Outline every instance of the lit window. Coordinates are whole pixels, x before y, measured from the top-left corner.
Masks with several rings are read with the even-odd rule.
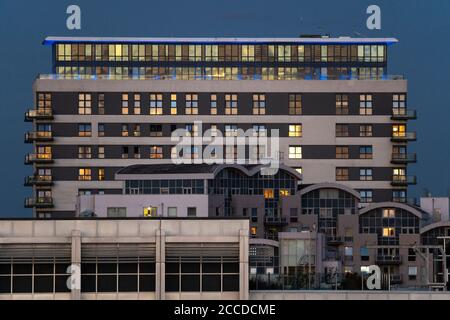
[[[395,137],[405,137],[406,135],[406,125],[393,125],[392,128],[392,136]]]
[[[253,94],[253,114],[256,115],[265,115],[266,111],[265,112],[266,109],[265,94]]]
[[[210,114],[213,115],[217,115],[217,94],[211,94],[210,97]]]
[[[395,218],[395,209],[383,209],[383,218]]]
[[[124,115],[128,115],[129,113],[129,95],[127,94],[122,94],[122,114]]]
[[[105,135],[105,125],[103,124],[98,124],[98,137],[104,137]]]
[[[81,115],[88,115],[92,114],[92,103],[91,105],[92,99],[91,94],[80,93],[78,97],[79,97],[78,112]]]
[[[153,207],[149,206],[150,207],[145,207],[143,211],[144,218],[145,217],[156,217],[157,215],[158,208],[157,207]]]
[[[105,157],[105,147],[103,146],[98,146],[98,158],[100,159],[104,159]]]
[[[361,168],[360,171],[360,180],[363,181],[372,181],[373,178],[372,173],[372,169],[370,168]]]
[[[336,159],[348,159],[349,157],[349,147],[347,146],[337,146],[336,149]]]
[[[372,125],[360,125],[360,137],[372,137],[373,134]]]
[[[251,227],[250,229],[250,233],[252,236],[256,236],[257,232],[257,227]]]
[[[361,159],[372,159],[373,157],[373,150],[372,146],[361,146],[359,149],[360,160]]]
[[[92,153],[92,148],[89,146],[79,146],[78,149],[78,158],[81,159],[91,159]]]
[[[162,98],[162,94],[150,94],[150,105],[149,107],[150,115],[162,115],[163,113]]]
[[[288,196],[290,195],[290,191],[287,189],[280,189],[279,191],[279,195],[283,197],[284,196]]]
[[[139,94],[134,94],[134,114],[138,115],[141,114],[141,95]]]
[[[78,128],[79,137],[91,137],[91,124],[80,124],[79,123]]]
[[[197,115],[198,113],[198,95],[196,94],[186,94],[185,97],[186,108],[185,109],[186,115]]]
[[[406,95],[404,94],[393,94],[393,115],[405,115],[406,113]]]
[[[347,168],[336,168],[336,181],[348,181],[349,179],[349,169]]]
[[[228,137],[236,137],[237,135],[237,125],[225,125],[225,136]]]
[[[349,128],[348,124],[336,124],[336,137],[348,137],[349,135]]]
[[[301,124],[298,124],[294,125],[289,125],[289,137],[302,137],[302,126]]]
[[[264,198],[267,199],[273,199],[274,197],[274,190],[272,189],[264,189]]]
[[[408,268],[408,276],[410,280],[415,280],[417,277],[417,271],[418,271],[416,266],[411,266],[409,267]]]
[[[302,147],[298,146],[289,146],[289,159],[302,159]]]
[[[303,174],[303,168],[302,167],[298,167],[293,169],[296,170],[299,174]]]
[[[98,181],[104,181],[105,179],[105,169],[103,168],[99,168],[98,171]]]
[[[349,111],[348,106],[348,95],[346,94],[336,94],[336,114],[339,115],[348,115]]]
[[[237,115],[238,113],[238,105],[237,94],[226,94],[225,97],[225,114],[228,115]]]
[[[79,180],[82,181],[90,181],[91,179],[91,169],[87,168],[80,168],[79,171]]]
[[[162,147],[160,146],[152,146],[150,149],[150,159],[163,159],[163,154]]]
[[[373,200],[373,191],[371,190],[360,190],[361,202],[364,203],[371,203]]]
[[[98,94],[98,114],[100,115],[104,115],[105,113],[105,95],[103,94]]]
[[[372,95],[370,94],[361,94],[360,97],[360,115],[372,115]]]
[[[171,115],[176,115],[177,113],[177,95],[175,94],[171,94],[170,99],[171,99],[170,101],[170,105]]]
[[[128,125],[126,124],[122,124],[122,129],[121,133],[122,137],[128,137],[129,135]]]
[[[395,228],[391,227],[384,227],[382,233],[383,231],[383,237],[394,237],[395,235]]]

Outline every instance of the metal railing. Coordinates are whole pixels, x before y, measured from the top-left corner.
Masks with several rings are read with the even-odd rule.
[[[25,199],[25,207],[46,207],[53,206],[53,198],[51,197],[31,197]]]
[[[402,257],[398,255],[377,255],[376,258],[376,262],[382,264],[400,264],[402,261]]]
[[[28,119],[39,118],[45,118],[52,117],[53,115],[53,113],[51,109],[33,109],[31,110],[30,110],[25,113],[25,117]]]
[[[37,184],[44,185],[51,184],[53,183],[52,176],[34,175],[33,176],[29,176],[25,177],[24,181],[24,185],[33,185]]]
[[[416,119],[417,117],[417,111],[412,109],[402,108],[393,108],[391,118],[394,119]]]
[[[35,162],[51,162],[53,161],[52,156],[52,154],[36,154],[32,153],[25,156],[25,163],[27,164]]]
[[[416,153],[412,153],[408,154],[404,153],[394,153],[393,152],[391,161],[394,162],[406,163],[409,162],[415,162],[417,161],[417,157]]]
[[[416,132],[405,132],[403,133],[397,133],[392,135],[391,140],[394,141],[413,141],[417,139],[417,135]]]
[[[27,132],[25,135],[25,141],[30,141],[39,140],[46,141],[54,139],[51,131],[38,131],[36,132]]]
[[[405,185],[416,184],[417,182],[416,176],[408,176],[398,175],[394,175],[392,178],[392,184],[395,185]]]

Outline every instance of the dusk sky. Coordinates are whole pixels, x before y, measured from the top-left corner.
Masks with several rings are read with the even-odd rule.
[[[0,196],[1,202],[0,217],[22,217],[31,216],[31,209],[23,209],[24,198],[31,195],[31,188],[22,186],[24,177],[31,174],[31,168],[23,164],[25,154],[33,151],[31,145],[23,143],[24,133],[31,129],[31,125],[24,122],[24,112],[33,108],[32,83],[38,73],[51,73],[51,49],[41,44],[45,36],[116,36],[169,37],[192,36],[296,37],[302,34],[328,34],[332,36],[375,37],[395,37],[401,42],[389,48],[389,74],[404,74],[409,81],[408,107],[418,110],[418,120],[409,122],[408,131],[417,131],[418,141],[410,145],[409,150],[418,154],[418,163],[411,165],[408,174],[417,175],[418,185],[410,188],[410,196],[420,196],[426,189],[436,196],[449,195],[450,189],[450,0],[370,0],[320,0],[312,1],[290,0],[215,0],[173,1],[129,0],[125,1],[87,0],[64,1],[44,0],[35,1],[13,0],[0,0],[0,34],[2,41],[0,48],[0,110],[3,124],[0,128],[0,140],[2,146]],[[72,4],[80,5],[82,12],[82,30],[72,32],[66,28],[66,8]],[[372,4],[380,5],[382,12],[382,29],[374,31],[366,29],[366,8]]]

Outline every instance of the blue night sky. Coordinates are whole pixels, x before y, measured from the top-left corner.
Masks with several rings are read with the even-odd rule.
[[[38,73],[49,73],[51,69],[51,49],[41,45],[44,36],[220,36],[277,37],[295,37],[301,34],[321,34],[378,37],[397,37],[401,42],[391,48],[389,59],[389,74],[404,74],[409,80],[409,106],[418,110],[418,120],[409,125],[409,130],[418,131],[418,142],[411,144],[410,151],[418,153],[418,163],[410,167],[409,174],[418,175],[418,185],[410,189],[410,196],[420,196],[426,188],[435,195],[446,195],[450,190],[450,0],[338,0],[293,1],[283,0],[215,0],[173,1],[129,0],[125,1],[87,0],[64,1],[44,0],[35,1],[13,0],[0,0],[0,34],[2,41],[0,48],[0,109],[2,121],[0,128],[0,139],[2,147],[0,197],[1,202],[0,217],[31,216],[31,210],[23,209],[24,198],[30,195],[31,189],[23,186],[23,178],[31,173],[31,169],[23,164],[24,155],[31,151],[31,146],[23,143],[24,133],[32,127],[24,121],[24,112],[32,107],[32,82]],[[82,12],[82,30],[70,31],[66,29],[66,7],[72,4],[80,5]],[[366,28],[366,8],[372,4],[380,5],[382,12],[382,30],[371,31]]]

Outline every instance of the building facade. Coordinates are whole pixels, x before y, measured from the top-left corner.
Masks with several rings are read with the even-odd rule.
[[[35,218],[75,217],[77,194],[97,194],[114,195],[123,193],[122,182],[115,179],[115,173],[129,165],[168,164],[172,162],[173,146],[170,136],[174,130],[182,128],[199,137],[207,130],[222,132],[225,137],[234,137],[238,129],[253,129],[260,135],[272,135],[271,129],[279,129],[280,162],[303,174],[303,184],[339,183],[358,191],[361,196],[359,203],[383,202],[388,201],[407,202],[407,185],[415,182],[415,177],[408,175],[407,164],[416,161],[416,156],[408,151],[408,142],[416,139],[415,132],[408,132],[407,121],[416,117],[415,112],[407,107],[407,81],[400,76],[391,76],[388,72],[388,48],[398,40],[389,38],[384,39],[311,37],[269,39],[265,38],[61,38],[49,37],[43,42],[53,50],[53,68],[51,74],[38,76],[33,86],[35,104],[24,118],[32,123],[32,130],[25,135],[25,141],[32,144],[33,150],[25,159],[25,163],[32,165],[33,171],[24,184],[31,187],[31,196],[25,200],[25,206],[32,208]],[[192,149],[187,156],[196,159],[201,157],[201,147]],[[236,157],[235,148],[228,148],[224,153],[229,160]],[[258,154],[266,150],[252,150]]]

